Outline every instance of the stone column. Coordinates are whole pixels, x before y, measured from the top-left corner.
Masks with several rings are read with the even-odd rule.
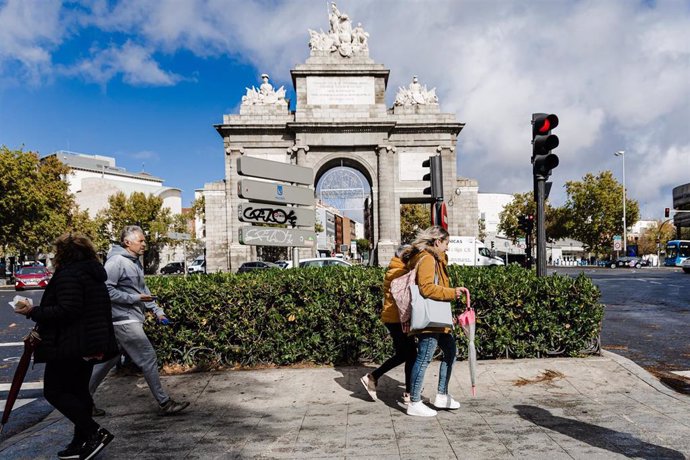
[[[290,163],[302,166],[308,167],[307,155],[309,151],[309,146],[303,145],[296,145],[287,149],[287,152],[290,157]],[[317,257],[316,242],[314,248],[297,248],[299,259],[303,259]],[[313,185],[315,191],[316,184]]]
[[[242,224],[237,217],[236,212],[237,207],[240,201],[237,191],[237,184],[239,177],[236,166],[237,159],[246,152],[242,147],[233,145],[227,145],[225,151],[226,155],[225,168],[225,177],[227,204],[227,235],[228,249],[227,258],[228,262],[227,271],[236,271],[243,262],[250,260],[251,256],[251,247],[239,244],[239,229]]]
[[[394,255],[398,242],[393,240],[396,233],[394,227],[396,220],[394,216],[396,212],[399,212],[399,208],[394,191],[394,154],[396,151],[395,147],[388,145],[379,145],[377,151],[377,171],[378,193],[378,211],[377,209],[378,220],[377,262],[379,266],[386,266],[390,261]]]

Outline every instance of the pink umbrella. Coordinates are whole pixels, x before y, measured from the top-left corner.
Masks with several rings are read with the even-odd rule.
[[[476,317],[474,309],[470,306],[470,293],[467,289],[463,288],[466,295],[467,302],[465,311],[462,314],[458,315],[458,323],[461,327],[468,340],[468,361],[470,372],[470,376],[472,388],[472,395],[476,397],[476,361],[475,334]]]

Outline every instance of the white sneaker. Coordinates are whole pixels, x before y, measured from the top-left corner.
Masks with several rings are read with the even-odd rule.
[[[460,408],[460,403],[453,399],[450,394],[437,394],[433,403],[436,408],[443,409],[450,409],[452,410]]]
[[[371,374],[367,374],[360,378],[360,380],[365,389],[373,400],[373,401],[377,401],[377,397],[376,388],[377,383]]]
[[[426,417],[432,417],[437,415],[437,411],[434,410],[425,405],[421,400],[416,402],[410,402],[407,407],[407,415],[413,416]]]

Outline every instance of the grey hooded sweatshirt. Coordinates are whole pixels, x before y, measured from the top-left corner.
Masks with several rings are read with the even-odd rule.
[[[143,302],[139,300],[140,294],[151,294],[145,283],[143,268],[138,257],[134,256],[121,246],[113,246],[108,254],[105,266],[107,277],[106,284],[111,301],[113,324],[122,324],[136,322],[143,323],[145,318],[145,309],[150,309],[158,316],[164,316],[164,310],[154,302]]]

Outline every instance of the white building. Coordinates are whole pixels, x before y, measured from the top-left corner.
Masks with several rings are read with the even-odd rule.
[[[108,198],[119,192],[123,192],[127,197],[136,192],[151,194],[163,199],[163,208],[168,208],[173,215],[182,213],[182,194],[179,188],[167,187],[163,185],[164,180],[144,172],[136,173],[129,172],[124,168],[116,166],[115,158],[98,155],[90,155],[61,150],[51,154],[64,164],[70,167],[71,172],[66,179],[69,185],[69,192],[75,196],[75,200],[80,210],[86,210],[91,218],[95,217],[98,212],[109,207]],[[184,260],[184,252],[182,246],[166,246],[161,250],[160,257],[161,267],[169,262]]]
[[[70,167],[72,171],[67,178],[69,185],[69,192],[73,194],[80,209],[88,211],[89,215],[93,218],[100,210],[108,208],[108,198],[118,192],[122,192],[128,196],[135,192],[141,192],[163,198],[163,207],[171,210],[172,214],[180,214],[182,210],[182,204],[181,189],[163,186],[164,180],[144,172],[138,173],[129,172],[123,168],[116,166],[115,158],[98,155],[89,155],[61,150],[49,155],[54,156],[64,164]]]

